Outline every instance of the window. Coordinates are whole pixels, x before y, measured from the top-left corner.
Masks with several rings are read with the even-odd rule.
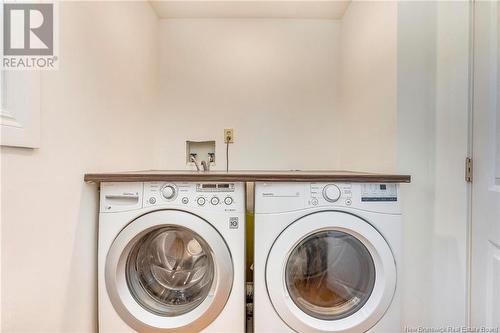
[[[0,58],[1,63],[0,66],[0,114],[2,113],[3,109],[4,82],[3,83],[4,77],[4,75],[3,70],[1,66],[3,66],[3,24],[0,24],[0,51],[1,49]],[[2,17],[2,23],[3,21],[3,1],[0,1],[0,17]]]
[[[4,146],[35,148],[39,147],[39,140],[40,126],[39,122],[40,112],[40,73],[28,71],[1,71],[1,104],[0,115],[1,137],[1,145]]]
[[[4,85],[3,80],[4,79],[3,70],[0,69],[0,113],[2,112],[3,108],[3,89]],[[2,58],[0,55],[0,60],[2,60]]]
[[[1,146],[8,146],[34,148],[39,147],[39,141],[40,126],[39,122],[40,112],[40,71],[6,71],[2,70],[3,63],[3,24],[0,24],[0,61],[2,61],[0,65],[0,122]],[[3,0],[0,0],[0,17],[3,17]]]

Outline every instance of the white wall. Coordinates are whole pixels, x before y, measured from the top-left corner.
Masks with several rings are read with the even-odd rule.
[[[398,285],[404,289],[403,324],[411,327],[426,326],[465,326],[466,310],[466,248],[467,214],[466,185],[464,181],[464,161],[467,146],[468,64],[468,2],[451,2],[438,4],[434,2],[352,2],[341,21],[339,94],[338,121],[342,124],[339,133],[341,169],[398,172],[412,175],[412,183],[403,187],[404,244],[403,279]]]
[[[150,115],[155,116],[158,85],[158,19],[147,2],[60,2],[60,70],[52,72],[44,72],[42,76],[41,147],[37,150],[1,148],[1,174],[2,208],[1,212],[2,318],[1,332],[96,332],[97,319],[96,296],[96,251],[97,193],[95,185],[83,184],[83,173],[90,171],[117,170],[151,168],[154,162],[153,151],[149,149],[153,137],[150,127]]]
[[[451,323],[458,325],[466,325],[467,265],[467,185],[464,180],[464,164],[467,153],[468,92],[469,30],[469,2],[444,2],[437,5],[436,92],[436,109],[435,122],[436,126],[435,159],[436,163],[435,176],[435,208],[433,232],[433,288],[434,301],[432,321],[435,325]]]
[[[336,79],[338,72],[339,22],[332,20],[259,19],[169,19],[161,21],[161,87],[163,119],[159,120],[162,145],[159,154],[162,167],[170,169],[185,168],[185,140],[217,140],[216,151],[217,169],[225,169],[225,148],[223,144],[223,128],[235,128],[235,143],[230,146],[230,169],[335,169],[339,167],[339,143],[335,141],[338,122],[336,103]]]
[[[412,183],[402,187],[404,223],[404,301],[404,323],[411,327],[428,326],[461,326],[466,324],[466,279],[467,187],[464,177],[464,161],[467,154],[468,58],[468,2],[437,3],[433,2],[400,2],[398,7],[397,138],[396,168],[398,172],[412,174]]]
[[[396,97],[396,69],[397,3],[393,1],[387,2],[381,1],[365,2],[351,2],[341,21],[340,54],[340,60],[338,82],[339,92],[339,102],[336,121],[340,124],[338,134],[340,168],[347,170],[353,170],[379,172],[391,172],[395,169]]]

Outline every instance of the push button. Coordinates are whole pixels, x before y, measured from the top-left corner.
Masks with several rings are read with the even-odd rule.
[[[231,197],[227,197],[224,199],[224,203],[227,205],[231,205],[233,202],[233,198]]]
[[[212,197],[211,200],[211,204],[213,205],[217,205],[221,202],[220,201],[218,197]]]
[[[201,197],[200,196],[197,200],[198,205],[203,206],[206,202],[205,198]]]
[[[189,201],[190,200],[186,197],[183,197],[181,201],[182,201],[183,204],[187,204]]]

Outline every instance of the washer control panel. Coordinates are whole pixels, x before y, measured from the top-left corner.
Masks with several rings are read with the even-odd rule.
[[[218,209],[224,211],[237,211],[245,209],[245,188],[244,183],[223,183],[209,182],[203,183],[185,182],[181,183],[159,182],[144,182],[144,206],[170,205],[174,206]]]

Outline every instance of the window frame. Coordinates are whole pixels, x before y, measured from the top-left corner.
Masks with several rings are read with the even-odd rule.
[[[30,148],[38,148],[40,145],[40,101],[41,75],[40,71],[20,70],[11,70],[7,71],[3,69],[3,25],[4,24],[0,24],[0,60],[2,64],[0,64],[0,130],[1,138],[0,142],[1,146],[6,146]],[[0,17],[3,17],[4,0],[0,0]]]

